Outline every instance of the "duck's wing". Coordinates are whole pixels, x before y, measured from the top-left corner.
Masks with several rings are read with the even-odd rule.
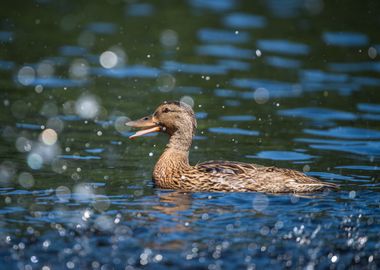
[[[199,163],[194,167],[200,171],[211,173],[215,173],[230,174],[235,175],[244,174],[248,174],[253,171],[252,170],[256,171],[259,168],[263,168],[262,166],[258,165],[232,161],[228,161],[212,160],[213,161],[208,161],[200,163]]]
[[[308,176],[301,172],[295,170],[272,167],[267,167],[259,165],[232,161],[209,161],[197,164],[194,168],[202,172],[209,173],[215,176],[215,179],[210,177],[210,181],[222,182],[227,185],[243,187],[250,190],[272,192],[276,193],[281,192],[310,192],[325,189],[325,188],[336,189],[339,187],[338,185],[321,181],[313,177]]]

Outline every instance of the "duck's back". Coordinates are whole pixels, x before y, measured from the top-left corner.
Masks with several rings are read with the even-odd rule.
[[[182,175],[181,185],[184,190],[213,191],[255,191],[273,193],[304,193],[320,191],[328,188],[336,189],[337,185],[320,181],[295,170],[272,167],[266,167],[259,165],[239,162],[223,161],[208,161],[198,164]]]

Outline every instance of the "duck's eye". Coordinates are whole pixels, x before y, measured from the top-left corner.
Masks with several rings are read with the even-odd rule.
[[[164,108],[162,111],[163,113],[167,113],[172,111],[168,108]]]

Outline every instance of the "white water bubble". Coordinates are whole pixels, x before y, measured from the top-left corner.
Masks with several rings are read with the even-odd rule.
[[[160,41],[163,46],[168,47],[173,47],[177,46],[178,42],[178,35],[176,31],[169,29],[167,29],[163,31],[160,36]]]
[[[39,84],[35,86],[35,92],[38,93],[38,94],[43,92],[43,86]]]
[[[46,60],[43,61],[37,65],[37,73],[39,77],[46,78],[53,76],[55,69],[52,61]]]
[[[69,70],[70,78],[75,79],[85,79],[88,77],[89,73],[89,66],[88,62],[84,59],[76,59],[71,62]]]
[[[41,142],[34,146],[31,153],[34,153],[38,155],[42,158],[42,162],[47,164],[51,164],[57,157],[61,152],[61,150],[58,144],[59,143],[50,144],[52,145],[46,144],[44,143],[42,138],[40,137]],[[53,142],[51,137],[48,134],[46,141],[46,142],[51,143]]]
[[[98,196],[100,197],[96,197],[93,203],[93,206],[97,211],[102,212],[106,211],[110,206],[110,201],[107,196]]]
[[[19,174],[18,179],[19,184],[23,187],[28,189],[34,186],[34,182],[35,183],[33,175],[27,172],[23,172]]]
[[[54,172],[61,174],[66,171],[68,166],[67,161],[60,159],[54,159],[51,164],[51,167]]]
[[[269,99],[269,91],[267,89],[263,88],[257,88],[254,93],[254,100],[259,104],[265,104]]]
[[[305,173],[309,172],[311,168],[309,167],[311,166],[307,164],[303,166],[303,172]]]
[[[121,117],[117,117],[114,123],[114,125],[115,129],[119,132],[124,132],[130,130],[130,127],[125,124],[131,120],[128,117],[124,116],[119,116]]]
[[[60,186],[56,188],[55,193],[58,199],[62,201],[66,201],[66,200],[70,199],[71,195],[71,189],[66,186]]]
[[[43,164],[43,159],[40,154],[36,153],[30,153],[27,158],[27,163],[30,168],[34,170],[40,170]]]
[[[15,143],[16,149],[20,152],[27,152],[31,151],[32,147],[32,141],[24,137],[18,137]]]
[[[371,59],[375,59],[378,53],[377,52],[376,48],[372,47],[371,46],[368,50],[368,55]]]
[[[82,183],[75,186],[74,189],[75,198],[77,201],[88,200],[92,199],[94,197],[94,193],[93,188],[89,185],[85,183]]]
[[[64,114],[67,115],[71,115],[76,113],[76,105],[75,101],[71,100],[67,101],[62,105]]]
[[[98,102],[96,98],[94,96],[90,95],[86,95],[81,97],[75,102],[75,110],[78,115],[83,118],[88,119],[94,118],[98,115],[100,111],[100,107]]]
[[[99,63],[100,61],[101,66],[107,69],[110,69],[115,67],[118,63],[118,58],[116,54],[112,51],[106,51],[102,53],[99,58]]]
[[[24,66],[18,71],[17,78],[19,83],[23,85],[27,86],[33,83],[35,79],[36,75],[36,73],[34,69],[30,66]]]
[[[112,219],[109,217],[105,215],[102,215],[95,219],[95,225],[99,230],[104,231],[109,231],[113,228],[114,224]]]
[[[49,101],[44,103],[40,111],[40,114],[43,116],[48,117],[52,117],[57,115],[58,113],[58,108],[55,102]]]
[[[58,133],[62,131],[64,127],[64,122],[60,119],[57,117],[51,117],[53,118],[49,118],[46,124],[46,128],[50,128],[54,130]]]
[[[176,80],[174,76],[169,73],[160,73],[157,79],[157,86],[160,92],[170,92],[174,88],[176,84]]]
[[[257,57],[261,57],[262,55],[262,54],[261,50],[257,49],[255,52]]]
[[[43,143],[47,145],[53,145],[57,142],[58,136],[55,130],[49,128],[47,129],[46,129],[41,133],[40,138]]]
[[[0,164],[0,186],[8,184],[8,183],[13,177],[16,172],[16,171],[13,164],[10,162],[6,161]]]
[[[256,194],[254,199],[253,202],[253,208],[257,211],[261,212],[265,210],[268,206],[269,205],[269,201],[267,196],[263,194]]]
[[[116,54],[117,58],[117,62],[116,67],[120,67],[124,66],[127,62],[128,57],[124,50],[119,46],[113,46],[108,50]]]
[[[194,101],[192,97],[188,96],[184,96],[179,100],[182,102],[187,104],[191,107],[193,108],[194,106]]]

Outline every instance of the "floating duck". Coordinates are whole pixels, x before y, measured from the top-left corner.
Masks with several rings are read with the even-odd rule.
[[[301,172],[295,170],[275,167],[267,167],[259,165],[233,161],[223,161],[215,160],[199,163],[193,166],[189,164],[189,152],[196,130],[197,124],[194,112],[190,106],[182,102],[174,101],[170,102],[165,102],[158,106],[153,114],[135,121],[127,122],[128,126],[141,129],[128,138],[132,139],[153,132],[162,132],[169,135],[169,142],[156,164],[153,171],[153,179],[155,186],[165,189],[171,189],[189,192],[254,192],[277,193],[304,193],[317,192],[329,189],[337,189],[338,185],[331,183],[323,182],[315,178],[308,176]]]

